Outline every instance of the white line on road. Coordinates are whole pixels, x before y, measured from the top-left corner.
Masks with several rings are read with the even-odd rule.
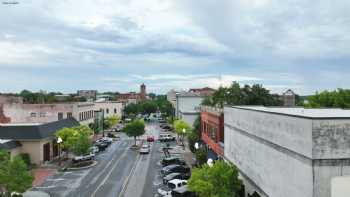
[[[125,180],[123,184],[122,189],[118,196],[118,197],[122,197],[120,196],[124,195],[125,192],[127,188],[127,186],[129,182],[131,175],[132,177],[134,173],[137,165],[141,160],[141,158],[139,154],[137,158],[138,159],[136,159],[133,167],[129,174]]]
[[[121,159],[125,157],[127,152],[128,152],[128,149],[125,149],[125,150],[121,156],[116,160],[114,164],[110,171],[109,171],[107,175],[103,180],[92,194],[91,197],[94,197],[99,189],[103,186],[110,176],[114,170]]]

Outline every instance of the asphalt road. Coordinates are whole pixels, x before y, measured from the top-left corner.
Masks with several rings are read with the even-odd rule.
[[[96,156],[97,165],[89,169],[65,172],[61,172],[46,180],[41,186],[33,189],[47,192],[53,197],[128,197],[153,197],[156,192],[156,188],[160,183],[157,182],[160,168],[159,162],[163,154],[158,151],[162,145],[159,143],[152,143],[150,154],[141,156],[138,152],[130,149],[130,147],[134,142],[132,138],[128,138],[123,133],[121,139],[113,143],[105,152],[101,153]],[[158,123],[151,123],[146,126],[146,134],[140,139],[146,139],[147,135],[159,136],[160,129]],[[133,189],[136,184],[138,189]]]

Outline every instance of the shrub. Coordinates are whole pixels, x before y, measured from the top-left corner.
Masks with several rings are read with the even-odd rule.
[[[23,153],[18,156],[25,162],[25,163],[28,167],[31,166],[31,162],[30,155],[27,153]]]

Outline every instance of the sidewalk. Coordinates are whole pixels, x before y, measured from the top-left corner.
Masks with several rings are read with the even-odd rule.
[[[187,139],[186,139],[184,143],[185,147],[184,154],[183,152],[184,159],[188,165],[192,168],[193,167],[193,163],[194,165],[196,160],[195,158],[195,155],[190,151],[189,146]]]
[[[35,187],[42,185],[47,178],[54,175],[57,171],[56,169],[46,168],[38,168],[33,170],[34,182],[33,180],[32,186]]]

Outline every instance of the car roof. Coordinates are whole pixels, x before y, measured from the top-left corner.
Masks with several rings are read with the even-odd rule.
[[[169,169],[174,168],[179,166],[181,165],[173,164],[165,167],[163,168]]]
[[[171,178],[181,174],[182,173],[172,173],[168,174],[165,178]]]
[[[169,157],[167,158],[162,159],[165,160],[170,160],[179,159],[181,158],[175,157]]]
[[[187,185],[183,185],[185,186],[182,186],[173,190],[175,192],[180,193],[184,193],[189,191]]]
[[[174,179],[170,181],[167,183],[171,183],[177,185],[178,183],[187,182],[186,180],[176,179]]]

